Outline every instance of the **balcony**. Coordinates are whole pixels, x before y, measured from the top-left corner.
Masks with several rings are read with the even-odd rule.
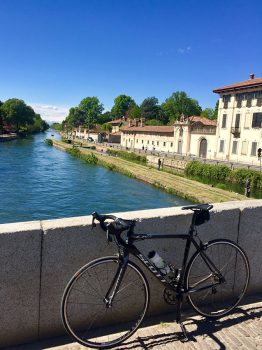
[[[240,136],[240,127],[232,127],[231,130],[232,135],[233,134],[235,138],[239,138]]]

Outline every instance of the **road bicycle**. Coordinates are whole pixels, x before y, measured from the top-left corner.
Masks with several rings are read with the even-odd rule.
[[[180,326],[184,340],[188,340],[186,330],[181,318],[181,307],[185,295],[197,313],[208,318],[220,318],[231,312],[239,303],[243,297],[248,286],[250,277],[250,271],[248,259],[242,248],[233,241],[226,239],[215,239],[203,244],[197,233],[197,227],[210,219],[210,210],[214,207],[209,204],[187,205],[181,210],[193,210],[193,215],[188,234],[154,234],[134,233],[136,221],[118,218],[112,215],[100,215],[94,211],[93,215],[92,227],[96,227],[95,220],[99,221],[100,225],[107,235],[108,242],[114,240],[118,248],[118,255],[99,258],[90,262],[77,271],[66,286],[62,299],[61,308],[61,313],[64,326],[77,342],[87,347],[104,349],[116,346],[127,339],[137,330],[145,316],[149,305],[150,289],[146,276],[140,267],[129,259],[130,255],[136,257],[163,285],[164,289],[163,298],[169,304],[175,305],[176,313],[176,321]],[[176,268],[160,259],[161,266],[149,258],[155,253],[150,253],[148,258],[133,244],[138,241],[150,239],[171,239],[185,239],[185,246],[182,264],[180,268]],[[195,246],[195,253],[189,258],[190,247]]]

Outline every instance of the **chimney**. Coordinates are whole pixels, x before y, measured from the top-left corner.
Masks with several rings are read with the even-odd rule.
[[[133,120],[129,119],[128,122],[129,127],[133,126],[132,125],[132,121]]]
[[[254,74],[253,73],[249,75],[250,80],[253,80],[254,78]]]
[[[144,127],[145,123],[145,118],[141,118],[140,121],[140,127]]]
[[[136,118],[134,119],[135,127],[138,127],[138,119]]]

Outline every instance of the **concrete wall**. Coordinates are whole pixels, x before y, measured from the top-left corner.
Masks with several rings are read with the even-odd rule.
[[[36,222],[0,225],[0,325],[0,347],[8,346],[33,341],[40,338],[63,334],[64,332],[60,317],[60,303],[63,291],[72,274],[84,264],[95,258],[114,253],[117,249],[113,244],[107,245],[105,237],[105,233],[98,227],[91,231],[91,216]],[[199,227],[198,231],[201,238],[205,241],[217,238],[228,238],[238,242],[245,250],[249,258],[251,266],[251,281],[248,293],[262,291],[262,275],[260,270],[262,263],[262,239],[261,235],[262,219],[262,199],[243,202],[231,202],[220,204],[215,204],[209,222]],[[137,225],[137,232],[144,233],[186,233],[192,213],[183,211],[179,208],[168,208],[115,214],[124,218],[139,218]],[[145,254],[153,248],[169,262],[179,267],[183,250],[184,242],[173,240],[147,240],[137,244]],[[147,273],[151,290],[151,299],[149,314],[173,311],[172,306],[166,305],[162,298],[163,290],[162,285],[151,275]]]

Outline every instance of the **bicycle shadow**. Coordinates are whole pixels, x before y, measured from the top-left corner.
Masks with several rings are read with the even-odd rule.
[[[262,316],[262,307],[252,307],[248,309],[242,309],[239,307],[235,309],[233,316],[227,316],[227,319],[209,320],[205,318],[197,319],[190,317],[184,320],[185,327],[194,325],[195,329],[191,331],[189,329],[188,334],[189,342],[197,342],[197,337],[201,336],[204,338],[208,337],[216,343],[220,347],[216,347],[216,349],[223,350],[227,350],[227,344],[224,344],[218,336],[216,336],[216,333],[223,329],[224,330],[231,327],[246,321],[258,319]],[[183,348],[183,344],[180,343],[183,339],[183,335],[177,324],[176,327],[179,331],[174,333],[173,331],[159,333],[152,336],[139,336],[135,339],[124,343],[120,346],[113,349],[124,350],[141,349],[146,350],[155,348],[158,349],[162,345],[180,341],[177,345]]]

